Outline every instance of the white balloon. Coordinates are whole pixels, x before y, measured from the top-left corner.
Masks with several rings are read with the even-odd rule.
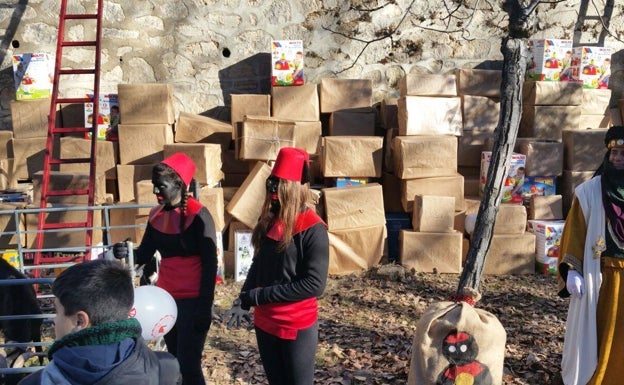
[[[476,223],[477,214],[468,214],[465,218],[465,229],[468,234],[472,234],[474,230]]]
[[[136,287],[134,291],[134,304],[129,314],[129,318],[136,318],[142,326],[142,337],[147,341],[151,341],[163,336],[169,332],[173,327],[177,318],[177,307],[174,299],[168,292],[161,288],[156,286],[147,285],[145,286]]]

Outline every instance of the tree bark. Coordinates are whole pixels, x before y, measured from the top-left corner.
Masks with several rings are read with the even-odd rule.
[[[490,247],[496,216],[498,212],[503,190],[504,183],[507,176],[522,114],[522,88],[525,78],[525,72],[528,62],[528,49],[526,37],[518,37],[508,36],[503,39],[501,49],[504,58],[501,87],[501,100],[499,121],[495,133],[495,140],[483,196],[478,212],[474,231],[471,238],[466,264],[463,269],[457,291],[457,295],[463,295],[464,288],[470,288],[478,292],[481,275],[485,265],[486,255]]]

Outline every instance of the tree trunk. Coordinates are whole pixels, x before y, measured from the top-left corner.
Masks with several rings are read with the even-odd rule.
[[[522,114],[522,88],[528,61],[528,52],[527,39],[523,37],[507,37],[503,39],[501,50],[504,58],[502,75],[500,113],[499,120],[495,133],[495,140],[483,196],[478,212],[474,231],[471,238],[466,264],[463,269],[458,287],[457,294],[462,295],[465,287],[478,291],[481,276],[485,263],[485,258],[490,246],[496,217],[502,196],[504,182],[507,176]]]

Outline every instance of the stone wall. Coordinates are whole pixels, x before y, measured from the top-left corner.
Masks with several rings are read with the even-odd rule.
[[[371,0],[302,0],[298,1],[264,0],[110,0],[104,2],[101,92],[115,92],[118,83],[168,82],[174,86],[176,110],[209,115],[227,120],[227,107],[231,93],[269,93],[269,48],[271,39],[300,39],[304,41],[306,82],[318,83],[322,77],[369,78],[373,80],[375,101],[398,94],[397,81],[406,73],[420,72],[443,73],[464,67],[501,68],[500,42],[507,24],[507,15],[496,2],[470,0],[462,1],[469,9],[476,7],[475,12],[459,9],[450,19],[444,2],[437,0]],[[540,5],[538,9],[539,25],[534,38],[573,38],[576,45],[603,45],[614,48],[611,84],[616,101],[624,88],[624,6],[619,2],[611,9],[604,9],[606,0],[569,0],[560,3]],[[9,103],[14,97],[10,55],[28,52],[55,52],[58,26],[60,0],[4,0],[0,12],[0,129],[11,129]],[[87,40],[93,38],[94,23],[85,21],[68,21],[65,30],[66,40]],[[66,50],[66,64],[73,67],[89,65],[94,50],[71,48]],[[75,76],[62,90],[65,96],[78,96],[90,91],[90,79],[84,76]],[[94,11],[94,1],[68,0],[71,13],[89,13]],[[597,6],[604,23],[582,17],[596,15]],[[458,2],[446,1],[447,6],[455,6]],[[392,38],[383,37],[393,30]]]

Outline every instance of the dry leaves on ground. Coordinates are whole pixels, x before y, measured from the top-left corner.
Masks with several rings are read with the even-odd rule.
[[[459,279],[458,275],[434,274],[408,274],[399,269],[385,268],[359,274],[330,278],[325,292],[320,301],[320,336],[316,359],[316,383],[348,385],[365,384],[406,384],[409,367],[411,346],[416,324],[423,311],[434,301],[446,300],[455,292]],[[504,385],[555,384],[561,357],[567,302],[556,295],[556,280],[553,276],[529,275],[525,276],[485,276],[481,283],[482,300],[476,305],[494,314],[501,321],[507,332]],[[228,308],[240,290],[241,283],[229,283],[217,286],[216,299],[216,318],[210,331],[204,357],[206,378],[210,384],[265,384],[266,382],[256,345],[254,332],[245,329],[228,330],[220,316]]]

